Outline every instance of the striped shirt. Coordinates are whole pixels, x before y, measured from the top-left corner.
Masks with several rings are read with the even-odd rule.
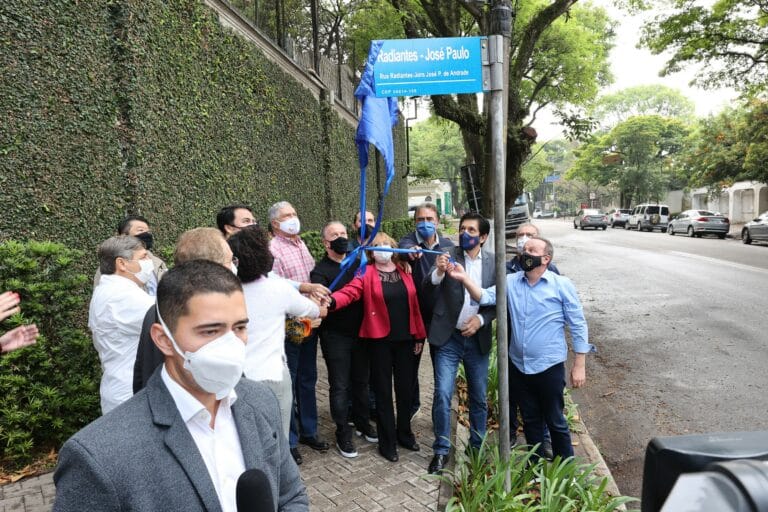
[[[280,234],[276,234],[270,243],[270,249],[274,257],[273,270],[276,274],[284,278],[303,283],[310,282],[310,273],[315,266],[315,262],[301,238],[297,237],[290,239]]]

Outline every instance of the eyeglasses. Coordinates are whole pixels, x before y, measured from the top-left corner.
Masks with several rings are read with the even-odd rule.
[[[236,267],[240,266],[239,265],[239,259],[237,257],[233,256],[232,259],[232,264]]]

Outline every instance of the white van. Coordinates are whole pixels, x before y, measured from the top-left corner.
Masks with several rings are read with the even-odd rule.
[[[625,229],[636,229],[639,231],[647,230],[648,231],[660,230],[662,233],[666,232],[669,219],[669,208],[667,205],[653,204],[641,204],[634,207],[625,225]]]

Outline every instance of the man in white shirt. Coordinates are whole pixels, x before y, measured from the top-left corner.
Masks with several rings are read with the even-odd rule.
[[[100,276],[99,284],[94,290],[89,309],[89,327],[93,335],[93,343],[99,355],[103,373],[100,388],[102,414],[105,414],[132,396],[133,368],[143,319],[150,306],[154,304],[154,299],[143,288],[153,274],[154,266],[142,241],[133,236],[121,235],[110,238],[101,244],[98,251]]]
[[[247,495],[264,498],[251,506],[260,507],[271,497],[271,510],[287,512],[308,511],[308,498],[282,429],[277,399],[265,385],[242,378],[248,318],[241,284],[231,271],[212,261],[195,260],[173,267],[159,283],[157,301],[159,323],[152,325],[152,338],[166,358],[161,371],[154,373],[144,389],[118,408],[87,426],[67,441],[61,449],[54,479],[56,485],[55,512],[130,510],[136,512],[172,511],[196,512],[209,511],[237,512],[237,482],[244,471],[259,469],[264,475],[262,485],[250,488]]]
[[[154,269],[152,274],[148,280],[142,286],[148,294],[154,297],[156,293],[157,285],[161,277],[168,269],[164,261],[151,252],[154,245],[154,238],[147,219],[139,215],[129,215],[120,221],[117,227],[117,235],[128,235],[133,236],[141,240],[148,252],[148,256],[152,261]],[[101,276],[101,272],[97,269],[94,279],[94,288],[99,284]]]

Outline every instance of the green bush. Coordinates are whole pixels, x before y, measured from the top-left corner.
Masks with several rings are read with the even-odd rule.
[[[0,290],[12,290],[20,293],[22,312],[3,323],[3,331],[24,323],[36,323],[42,333],[36,344],[0,358],[0,444],[3,448],[0,463],[11,468],[25,465],[42,453],[59,447],[62,442],[99,414],[99,382],[101,373],[97,354],[84,327],[84,308],[89,279],[73,270],[83,256],[82,252],[69,249],[59,243],[8,241],[0,244]]]

